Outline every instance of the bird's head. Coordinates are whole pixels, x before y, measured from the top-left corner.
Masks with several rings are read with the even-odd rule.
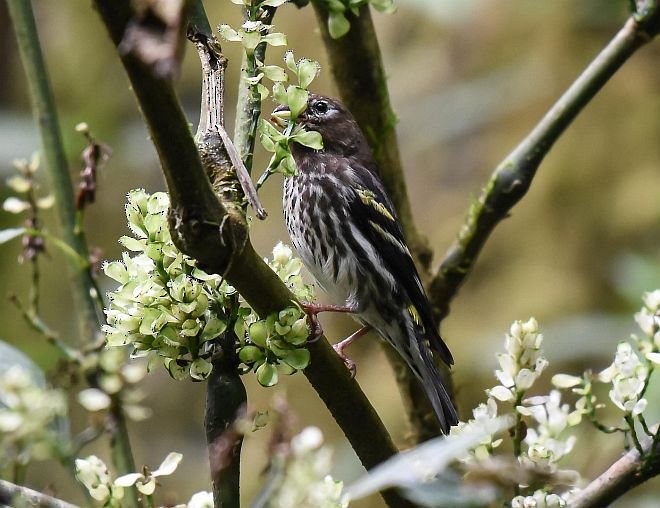
[[[352,155],[368,146],[363,134],[353,116],[343,104],[335,99],[310,93],[308,98],[307,107],[298,117],[296,121],[307,130],[319,132],[323,139],[324,151],[345,155]],[[280,105],[273,111],[272,120],[281,127],[285,126],[290,116],[289,110],[286,105]]]

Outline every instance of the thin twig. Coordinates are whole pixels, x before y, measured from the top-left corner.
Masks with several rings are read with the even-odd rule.
[[[457,239],[447,252],[432,282],[430,296],[435,307],[439,308],[442,318],[448,314],[450,303],[471,271],[482,248],[495,227],[508,215],[511,209],[526,193],[543,159],[556,141],[582,110],[636,50],[657,36],[660,24],[660,9],[658,0],[647,0],[645,8],[629,18],[618,33],[560,98],[525,139],[499,164],[476,202],[471,206]]]
[[[84,259],[88,257],[87,247],[82,239],[75,233],[75,214],[72,184],[65,155],[53,96],[40,44],[33,13],[31,3],[23,0],[8,0],[8,5],[29,89],[33,112],[39,130],[51,188],[55,197],[55,209],[64,241]],[[93,299],[88,297],[93,287],[91,273],[74,262],[68,262],[69,272],[78,319],[78,329],[81,341],[89,340],[97,333],[99,326],[98,310]]]
[[[641,444],[642,454],[636,449],[630,450],[613,464],[602,474],[578,493],[577,497],[571,501],[570,508],[597,508],[609,505],[628,491],[660,473],[660,458],[652,440],[644,437]],[[645,460],[645,454],[655,453],[655,460],[649,462]],[[657,425],[654,430],[658,432]]]

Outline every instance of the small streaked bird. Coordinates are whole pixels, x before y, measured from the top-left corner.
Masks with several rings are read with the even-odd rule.
[[[432,350],[448,365],[453,364],[452,355],[440,336],[426,295],[406,242],[392,202],[386,192],[367,141],[350,112],[337,100],[310,93],[307,108],[296,120],[306,129],[320,132],[323,139],[323,150],[316,150],[297,144],[291,146],[299,174],[285,179],[283,202],[285,220],[292,242],[303,262],[319,284],[339,306],[320,306],[315,310],[332,310],[350,312],[364,327],[334,348],[350,367],[351,363],[343,353],[344,347],[370,329],[374,329],[398,351],[420,382],[434,408],[444,433],[459,420],[441,375],[433,361]],[[273,113],[273,121],[282,126],[289,115],[287,106],[278,106]]]

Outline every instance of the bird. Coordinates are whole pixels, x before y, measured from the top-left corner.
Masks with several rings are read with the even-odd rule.
[[[351,113],[339,100],[310,92],[305,110],[297,117],[296,122],[306,130],[320,132],[324,146],[319,150],[295,143],[289,146],[297,168],[297,174],[285,178],[283,196],[284,218],[292,243],[303,263],[324,291],[338,304],[328,305],[309,304],[304,308],[314,313],[327,310],[349,312],[364,326],[334,348],[351,369],[352,363],[343,351],[346,346],[370,330],[374,330],[400,354],[419,381],[432,405],[443,433],[458,423],[458,416],[445,382],[434,361],[432,350],[450,367],[453,363],[451,352],[441,337],[422,283],[406,241],[397,213],[380,177],[378,168],[366,138]],[[281,127],[287,124],[290,113],[288,106],[280,105],[273,110],[272,121]]]

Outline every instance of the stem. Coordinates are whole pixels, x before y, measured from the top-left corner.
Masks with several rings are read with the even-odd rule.
[[[75,232],[75,222],[74,198],[71,180],[63,147],[54,100],[40,44],[32,9],[31,2],[23,0],[8,0],[9,12],[11,16],[19,50],[26,75],[33,112],[39,129],[44,156],[51,187],[55,196],[56,213],[64,241],[84,259],[88,258],[87,246]],[[94,287],[90,271],[70,261],[69,265],[69,276],[73,290],[73,297],[77,312],[79,337],[81,341],[92,340],[99,328],[99,318],[94,300],[89,296]]]
[[[36,506],[42,508],[77,508],[77,506],[34,490],[0,479],[0,505],[15,506],[18,500],[20,506],[24,503],[30,506]]]
[[[264,62],[265,54],[267,47],[267,43],[260,43],[251,54],[244,50],[242,57],[240,82],[239,82],[234,135],[235,146],[249,173],[252,169],[253,158],[258,120],[261,114],[261,98],[256,85],[250,85],[246,78],[251,78],[257,76],[257,60]],[[265,24],[271,24],[276,11],[274,8],[255,8],[251,6],[245,6],[245,18],[254,21],[260,20]]]
[[[112,459],[116,469],[120,475],[136,472],[135,463],[133,457],[124,413],[121,405],[121,401],[118,395],[111,395],[111,403],[110,412],[108,416],[108,426],[110,434],[111,443]],[[138,508],[141,506],[135,486],[125,489],[125,495],[122,501],[122,506],[127,506],[133,508]]]
[[[638,449],[632,449],[610,466],[607,470],[578,493],[571,503],[571,508],[597,508],[609,505],[624,494],[660,473],[660,462],[657,449],[650,438],[644,438],[641,444],[642,450],[641,455]],[[652,453],[656,459],[646,463],[644,457],[650,457]],[[658,432],[657,425],[654,432]]]
[[[644,2],[647,7],[642,13],[631,16],[609,44],[602,50],[577,79],[552,107],[531,132],[498,166],[476,202],[471,206],[457,239],[447,252],[431,284],[431,299],[443,318],[449,311],[449,304],[471,271],[481,250],[491,233],[501,220],[508,216],[511,209],[526,193],[543,159],[556,141],[582,110],[635,51],[652,39],[660,29],[660,11],[658,0],[649,0]]]
[[[643,456],[644,452],[636,432],[635,427],[634,421],[633,417],[628,413],[624,418],[627,423],[629,427],[630,435],[632,439],[636,449],[639,453],[639,454]]]
[[[207,383],[207,393],[205,423],[215,508],[240,508],[240,459],[243,436],[233,428],[235,420],[244,413],[247,403],[247,395],[237,369],[238,363],[235,348],[235,337],[232,331],[223,340],[222,349],[212,357],[213,369]]]

